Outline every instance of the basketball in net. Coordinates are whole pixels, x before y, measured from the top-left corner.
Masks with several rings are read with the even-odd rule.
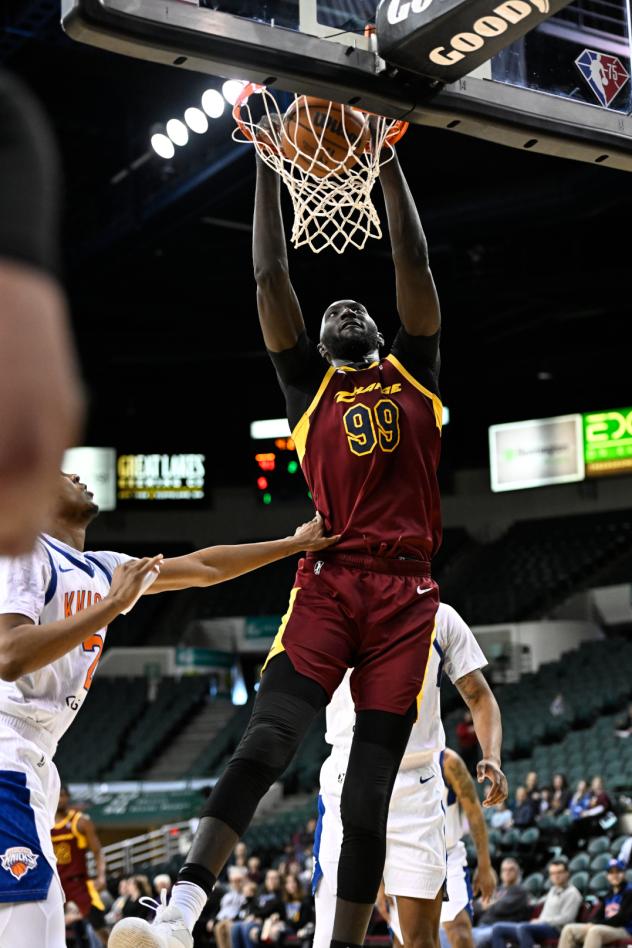
[[[368,116],[353,108],[314,97],[298,96],[284,114],[281,145],[284,156],[315,177],[322,178],[334,171],[344,172],[357,164],[361,155],[370,144],[370,133]]]
[[[370,237],[379,238],[382,232],[379,217],[371,199],[371,192],[383,164],[393,158],[395,144],[408,128],[408,122],[375,115],[315,97],[296,94],[289,107],[282,112],[274,95],[263,86],[247,83],[238,97],[232,113],[238,127],[233,132],[233,140],[253,143],[261,160],[278,174],[286,186],[292,201],[294,213],[291,241],[295,248],[307,245],[315,254],[329,247],[341,254],[350,244],[361,250]]]

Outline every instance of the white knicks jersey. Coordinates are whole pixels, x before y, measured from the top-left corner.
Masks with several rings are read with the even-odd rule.
[[[0,557],[0,614],[20,614],[41,625],[64,619],[101,600],[109,593],[112,574],[116,566],[133,558],[114,552],[83,553],[43,533],[38,539],[32,553],[18,557]],[[0,714],[23,720],[45,731],[56,743],[69,727],[86,697],[102,651],[107,629],[103,628],[58,660],[13,682],[0,681]]]
[[[440,713],[440,686],[443,673],[454,683],[465,675],[486,665],[487,661],[471,630],[452,606],[441,603],[437,610],[434,631],[423,684],[419,699],[419,713],[411,733],[400,767],[401,771],[414,769],[426,764],[445,747],[445,736]],[[333,746],[332,755],[336,757],[336,764],[340,768],[344,758],[348,758],[355,724],[355,712],[349,681],[352,671],[348,671],[340,686],[334,693],[326,711],[326,741]]]

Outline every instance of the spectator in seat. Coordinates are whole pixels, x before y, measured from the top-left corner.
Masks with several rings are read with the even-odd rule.
[[[486,904],[478,900],[475,904],[474,909],[478,919],[476,926],[472,930],[473,942],[477,947],[489,944],[494,924],[501,921],[516,922],[527,920],[530,916],[529,896],[526,889],[521,883],[521,871],[517,860],[510,857],[502,861],[500,869],[501,884],[494,895],[490,903]],[[482,914],[478,915],[482,908]]]
[[[553,775],[550,811],[553,815],[558,815],[566,811],[569,806],[571,795],[565,774],[560,772]]]
[[[458,750],[468,769],[475,776],[478,757],[478,743],[471,713],[466,710],[461,721],[456,725],[456,736],[458,743]]]
[[[588,807],[590,800],[590,794],[586,780],[579,780],[574,793],[571,798],[569,805],[570,812],[574,820],[579,819],[582,814]]]
[[[247,877],[243,880],[242,893],[244,897],[244,901],[237,917],[234,921],[231,930],[231,946],[235,946],[235,948],[242,948],[245,943],[246,934],[248,927],[255,921],[255,903],[257,899],[258,892],[258,888],[257,884]]]
[[[148,878],[143,875],[136,875],[129,878],[127,888],[128,894],[121,913],[122,918],[133,917],[138,917],[146,919],[150,918],[153,914],[153,910],[140,902],[140,898],[152,898],[152,893]]]
[[[535,819],[535,805],[528,795],[527,790],[523,785],[516,788],[513,815],[513,824],[516,828],[521,829],[534,825]]]
[[[236,866],[241,867],[247,867],[248,853],[247,845],[243,842],[238,842],[234,849],[231,863]]]
[[[624,941],[629,943],[632,937],[632,885],[626,884],[624,863],[617,859],[612,859],[608,867],[607,874],[610,887],[597,914],[591,923],[583,924],[567,924],[562,931],[558,948],[575,948],[575,945],[582,945],[586,948],[601,948],[602,945],[617,941]]]
[[[231,930],[233,922],[237,919],[246,899],[243,893],[244,882],[247,878],[247,867],[231,865],[228,869],[228,879],[229,887],[227,891],[222,897],[219,909],[214,919],[210,918],[206,922],[207,934],[213,932],[217,948],[231,948]]]
[[[261,933],[261,942],[266,943],[282,943],[287,935],[294,935],[310,921],[313,921],[313,908],[311,901],[307,899],[295,875],[288,875],[283,883],[282,897],[284,905],[282,913],[274,913],[265,920]]]
[[[158,900],[160,901],[162,891],[165,891],[169,897],[173,883],[170,875],[166,873],[160,873],[154,877],[152,882],[154,891]]]
[[[549,811],[551,806],[552,792],[550,788],[546,787],[541,789],[539,803],[537,811],[537,817]]]
[[[303,830],[295,833],[292,841],[293,843],[295,860],[301,860],[305,851],[312,851],[314,840],[314,835],[317,823],[316,818],[310,818],[307,822]]]
[[[234,923],[231,932],[232,948],[258,948],[262,926],[267,919],[276,914],[281,917],[284,912],[284,905],[281,892],[281,880],[277,870],[270,869],[266,872],[264,885],[254,898],[251,909],[252,915],[244,921]]]
[[[259,885],[262,881],[261,860],[258,856],[252,856],[247,859],[248,877]]]
[[[612,803],[603,786],[603,782],[601,776],[596,776],[592,779],[590,796],[588,800],[588,805],[581,812],[577,818],[571,825],[568,832],[567,840],[569,848],[573,850],[577,848],[580,839],[586,839],[601,832],[600,821],[612,808]]]
[[[534,771],[527,773],[525,783],[525,787],[528,799],[533,803],[535,812],[538,812],[539,803],[541,796],[541,791],[539,787],[538,774]]]
[[[551,886],[544,900],[541,912],[537,919],[516,924],[498,923],[493,926],[491,937],[491,948],[505,948],[507,943],[517,944],[521,948],[532,948],[535,943],[541,944],[545,940],[558,938],[564,926],[575,920],[582,903],[582,896],[576,887],[571,884],[567,861],[563,859],[551,861],[548,870]]]
[[[495,807],[490,822],[491,829],[497,829],[503,831],[513,826],[513,815],[505,800],[503,802]]]
[[[549,707],[550,714],[554,717],[562,717],[565,713],[566,709],[563,694],[560,692],[556,694]]]
[[[618,720],[615,726],[615,734],[620,737],[625,738],[632,736],[632,702],[628,706],[626,714],[622,718]]]
[[[284,889],[286,932],[290,934],[295,934],[300,942],[311,941],[314,931],[314,904],[313,900],[295,877],[289,876],[285,879]]]

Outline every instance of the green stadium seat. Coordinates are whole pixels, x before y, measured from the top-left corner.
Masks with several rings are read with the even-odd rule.
[[[611,857],[609,853],[600,853],[591,860],[590,867],[591,874],[597,873],[606,870],[610,861]]]
[[[584,872],[588,870],[590,866],[590,856],[586,853],[578,853],[569,863],[569,870],[571,873]]]
[[[536,827],[530,827],[521,832],[518,842],[518,848],[523,851],[526,850],[533,850],[536,846],[540,837],[540,830]]]
[[[500,848],[504,851],[509,851],[514,850],[517,848],[521,835],[521,830],[514,828],[510,828],[504,832],[500,841]]]
[[[589,873],[586,871],[579,871],[573,873],[570,878],[570,883],[578,889],[582,895],[585,895],[589,884]]]
[[[589,887],[590,893],[601,897],[606,893],[609,887],[607,876],[606,872],[600,872],[590,878]]]
[[[544,875],[539,872],[534,872],[524,880],[524,884],[528,892],[536,899],[538,899],[542,893],[544,884]]]
[[[601,836],[590,840],[587,849],[588,854],[594,856],[608,852],[610,845],[609,837]]]

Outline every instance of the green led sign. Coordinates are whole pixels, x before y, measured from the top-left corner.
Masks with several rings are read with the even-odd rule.
[[[632,408],[613,410],[583,414],[584,451],[587,476],[601,476],[632,471]]]

